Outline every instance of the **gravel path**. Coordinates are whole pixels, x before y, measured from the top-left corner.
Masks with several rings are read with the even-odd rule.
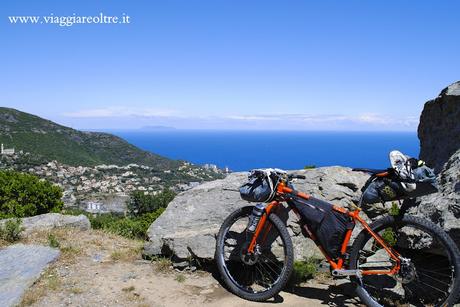
[[[59,259],[50,265],[37,281],[25,292],[20,305],[41,307],[58,306],[93,306],[176,307],[187,306],[246,307],[263,306],[268,304],[245,301],[227,291],[219,282],[219,278],[213,273],[204,271],[188,272],[180,272],[173,270],[166,259],[153,262],[140,259],[143,241],[134,241],[95,230],[85,231],[59,229],[52,232],[59,244],[61,252]],[[271,303],[281,306],[355,306],[356,300],[346,295],[350,292],[347,280],[335,281],[328,279],[321,282],[313,280],[289,291],[281,292]],[[48,233],[38,233],[22,241],[31,244],[48,244]],[[5,261],[9,267],[17,256],[10,257]],[[1,301],[0,306],[9,306]],[[48,248],[40,247],[40,249],[51,250]],[[37,274],[41,271],[36,266]],[[12,273],[9,278],[16,275]],[[24,282],[23,289],[27,286]]]

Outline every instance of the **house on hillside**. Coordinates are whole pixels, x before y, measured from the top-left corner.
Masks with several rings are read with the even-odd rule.
[[[13,148],[9,149],[5,149],[4,146],[3,142],[1,145],[1,152],[0,150],[1,155],[13,155],[15,153],[15,149]]]

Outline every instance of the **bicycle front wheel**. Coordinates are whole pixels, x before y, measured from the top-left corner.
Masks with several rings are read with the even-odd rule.
[[[451,306],[458,301],[460,294],[459,272],[460,268],[460,253],[455,243],[443,229],[431,222],[414,216],[405,216],[401,217],[387,216],[370,225],[373,231],[379,234],[386,244],[401,255],[401,265],[399,271],[393,275],[364,275],[352,278],[356,285],[356,291],[361,300],[368,306]],[[386,251],[367,231],[363,230],[354,242],[350,256],[350,269],[356,269],[362,272],[367,270],[380,271],[387,271],[394,267],[395,263]]]
[[[236,210],[225,220],[221,227],[216,240],[215,260],[223,281],[231,292],[245,299],[253,301],[264,301],[274,296],[281,291],[289,279],[293,266],[293,248],[291,239],[284,223],[276,214],[270,214],[261,233],[258,238],[254,254],[248,255],[246,252],[252,235],[247,232],[248,221],[254,206],[248,206]]]

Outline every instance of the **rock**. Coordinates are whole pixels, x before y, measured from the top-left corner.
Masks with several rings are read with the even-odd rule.
[[[460,216],[460,149],[456,153],[451,156],[438,176],[439,186],[439,192],[434,194],[428,195],[420,198],[417,206],[410,211],[411,214],[415,214],[430,220],[439,225],[450,234],[460,248],[460,224],[459,220]]]
[[[233,173],[223,179],[205,183],[179,194],[168,206],[166,210],[150,227],[148,231],[148,241],[145,245],[144,253],[149,256],[158,255],[171,255],[174,262],[182,262],[187,260],[191,257],[208,260],[213,258],[215,247],[215,237],[224,219],[233,211],[239,208],[250,204],[240,198],[238,189],[247,179],[247,173]],[[352,199],[357,199],[360,194],[360,188],[368,178],[366,174],[351,171],[351,169],[342,167],[327,167],[315,169],[294,171],[295,173],[305,175],[307,179],[295,181],[295,185],[298,190],[343,206],[348,206],[352,203]],[[300,228],[295,222],[291,211],[288,223],[289,230],[292,235],[297,259],[307,256],[319,255],[319,251],[311,240],[305,239],[300,233]]]
[[[426,161],[429,166],[434,167],[437,173],[441,171],[444,165],[448,160],[460,147],[460,81],[452,84],[443,90],[438,97],[425,103],[420,119],[420,123],[418,129],[418,135],[421,147],[420,154],[420,158]]]
[[[458,220],[460,216],[460,124],[459,120],[460,116],[460,81],[444,89],[437,98],[429,101],[425,105],[420,120],[418,131],[421,144],[421,149],[420,158],[426,161],[428,165],[433,166],[438,173],[439,192],[434,194],[428,195],[420,198],[417,203],[417,207],[411,209],[410,213],[423,217],[430,220],[439,225],[450,234],[460,247],[460,224]]]
[[[0,250],[0,306],[15,306],[19,304],[26,289],[32,285],[39,277],[42,271],[53,261],[59,257],[59,250],[48,247],[36,245],[30,245],[16,244]]]
[[[30,217],[22,218],[22,227],[24,227],[24,234],[39,230],[49,230],[55,228],[71,227],[83,230],[87,230],[91,228],[90,220],[84,215],[73,216],[71,215],[64,215],[56,213],[49,213]],[[0,220],[0,225],[3,225],[8,219]]]
[[[440,95],[436,98],[427,102],[424,107],[420,120],[418,130],[418,134],[421,144],[420,158],[426,161],[429,166],[433,166],[438,174],[439,192],[437,193],[425,196],[418,199],[418,205],[409,212],[430,220],[439,225],[450,234],[460,248],[460,224],[458,219],[460,218],[460,120],[460,80],[441,91]]]

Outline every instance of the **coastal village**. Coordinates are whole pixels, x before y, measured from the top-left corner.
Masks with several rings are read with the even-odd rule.
[[[147,194],[155,194],[167,188],[171,189],[177,192],[185,191],[194,187],[207,180],[223,177],[228,170],[221,170],[216,165],[210,164],[199,167],[185,161],[176,169],[159,171],[145,165],[131,164],[123,166],[114,165],[80,166],[69,166],[56,161],[52,161],[37,165],[20,164],[24,157],[32,155],[30,153],[16,152],[14,148],[5,148],[5,144],[1,144],[1,151],[0,168],[10,168],[30,173],[46,179],[61,187],[63,191],[63,200],[67,208],[77,208],[93,213],[101,213],[114,212],[123,213],[126,208],[125,202],[129,198],[129,194],[134,191],[143,191]]]

